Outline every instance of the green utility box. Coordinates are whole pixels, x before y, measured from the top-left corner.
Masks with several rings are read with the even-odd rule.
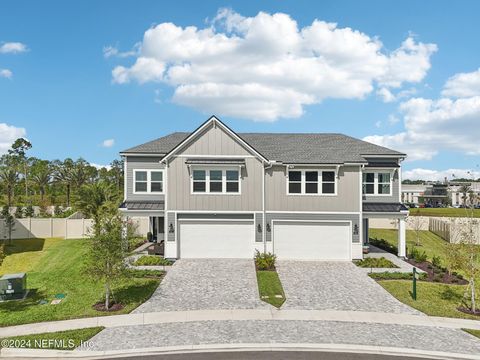
[[[3,275],[0,279],[0,301],[8,300],[21,299],[25,296],[26,290],[26,273],[18,273],[16,274],[7,274]]]

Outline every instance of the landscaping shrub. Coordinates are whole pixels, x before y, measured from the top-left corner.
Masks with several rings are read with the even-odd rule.
[[[276,255],[275,255],[271,253],[260,253],[257,249],[255,256],[255,263],[258,270],[275,270]]]
[[[384,273],[369,273],[368,275],[372,278],[376,280],[412,280],[412,274],[410,273],[387,272],[382,272]],[[426,278],[426,274],[424,273],[419,273],[419,280],[425,280]]]
[[[140,246],[145,243],[145,239],[138,237],[133,237],[135,238],[130,238],[128,241],[128,251],[130,252],[134,250]]]
[[[412,248],[409,255],[410,257],[410,258],[414,259],[414,261],[418,263],[422,263],[427,261],[427,255],[425,251],[421,252],[415,247],[412,247]]]
[[[374,246],[384,250],[388,252],[393,254],[397,254],[398,252],[398,248],[395,246],[387,242],[386,240],[382,239],[374,238],[370,238],[369,241],[370,244]]]
[[[137,259],[134,263],[135,266],[151,266],[166,265],[164,266],[172,265],[171,261],[158,256],[150,255],[144,255]]]
[[[398,267],[389,260],[383,257],[379,258],[370,258],[370,257],[355,262],[356,265],[363,268],[396,268]]]
[[[137,278],[158,278],[162,277],[165,273],[164,271],[158,270],[151,270],[133,269],[129,269],[126,271],[126,275],[130,277]]]

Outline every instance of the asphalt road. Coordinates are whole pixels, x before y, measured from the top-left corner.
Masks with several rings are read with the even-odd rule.
[[[248,351],[243,352],[231,352],[182,354],[162,355],[156,355],[127,357],[121,358],[132,360],[221,360],[225,359],[232,360],[401,360],[428,360],[431,358],[427,358],[380,355],[346,353],[324,352],[285,351],[260,351],[256,352]]]

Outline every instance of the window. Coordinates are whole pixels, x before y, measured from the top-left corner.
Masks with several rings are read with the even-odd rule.
[[[148,172],[146,171],[136,171],[135,174],[135,192],[147,192],[147,186],[148,182],[147,178],[148,176]]]
[[[378,173],[378,194],[390,194],[390,173]]]
[[[313,195],[336,195],[336,172],[334,171],[299,170],[293,170],[288,172],[288,194]]]
[[[151,174],[150,191],[153,192],[163,192],[163,172],[159,171],[152,171]]]
[[[193,170],[193,192],[206,192],[206,171],[204,170]]]
[[[192,172],[192,192],[195,193],[227,194],[240,194],[240,170],[220,169],[207,169],[203,170],[197,169]]]
[[[226,192],[229,193],[238,193],[239,191],[239,171],[237,170],[227,170],[226,173]]]
[[[392,176],[390,172],[374,172],[376,173],[370,172],[372,173],[363,173],[363,194],[370,195],[391,195],[392,180]]]
[[[366,194],[374,194],[374,182],[375,174],[373,173],[363,173],[363,193]]]
[[[163,170],[140,170],[134,169],[134,193],[144,193],[148,194],[153,193],[164,193],[163,179]]]
[[[289,183],[288,185],[289,189],[289,193],[292,194],[299,194],[301,193],[302,177],[302,172],[300,171],[289,171],[289,179],[288,177]]]
[[[335,172],[333,171],[323,171],[322,174],[322,193],[325,194],[335,194]]]

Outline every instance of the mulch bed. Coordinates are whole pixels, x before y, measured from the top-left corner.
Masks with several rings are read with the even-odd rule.
[[[110,306],[108,310],[105,307],[105,302],[99,302],[95,304],[91,307],[94,309],[101,312],[113,312],[118,311],[123,309],[124,307],[125,306],[120,303],[116,303],[114,302],[110,303]]]
[[[479,316],[480,318],[480,310],[476,310],[475,313],[471,311],[471,309],[463,307],[458,307],[457,310],[462,312],[468,314],[476,316]]]
[[[434,267],[431,263],[426,261],[419,263],[412,259],[408,259],[407,262],[416,267],[426,272],[427,274],[426,278],[421,280],[430,282],[434,282],[448,284],[465,285],[469,282],[458,276],[453,274],[449,274],[445,269],[438,268],[434,268]]]

